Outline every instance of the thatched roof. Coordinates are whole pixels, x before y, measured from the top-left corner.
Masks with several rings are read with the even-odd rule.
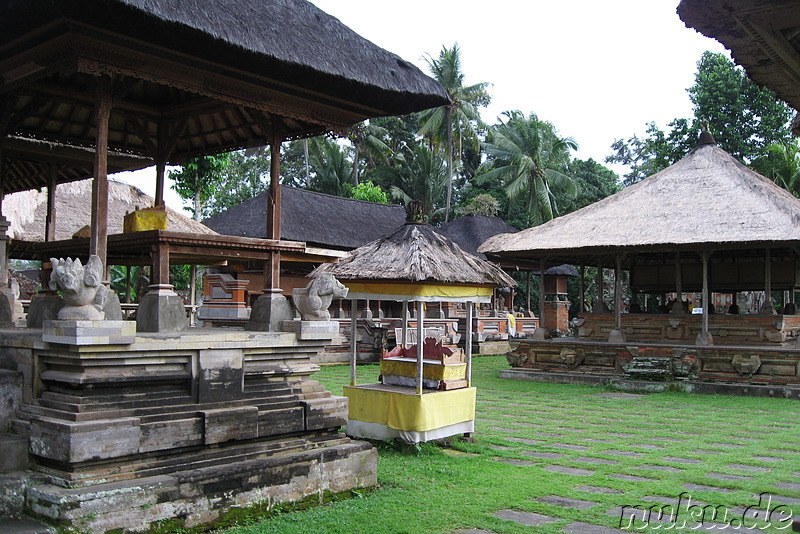
[[[441,227],[439,231],[454,241],[461,249],[482,259],[486,259],[486,255],[477,250],[489,238],[502,233],[517,233],[518,229],[500,218],[473,214],[469,214],[452,221]],[[579,276],[574,267],[565,264],[552,267],[546,270],[545,275]],[[526,269],[538,275],[538,269]]]
[[[153,159],[159,151],[167,150],[169,162],[178,163],[189,157],[269,144],[274,131],[289,139],[342,131],[366,118],[407,113],[449,103],[445,89],[413,65],[363,38],[305,0],[15,0],[0,3],[0,94],[8,96],[10,134],[80,147],[93,147],[96,135],[94,113],[98,77],[107,74],[112,80],[113,101],[109,121],[108,148]],[[170,143],[158,150],[158,139],[166,137]]]
[[[762,249],[766,247],[796,247],[800,245],[800,200],[770,181],[747,168],[726,152],[712,143],[700,145],[674,165],[646,179],[596,203],[538,226],[513,234],[502,234],[491,238],[480,247],[480,251],[489,255],[532,258],[547,258],[549,263],[577,263],[590,257],[605,264],[612,264],[609,254],[643,254],[662,251]]]
[[[514,280],[495,265],[465,252],[455,243],[426,224],[407,223],[395,232],[358,248],[335,264],[326,264],[319,267],[312,275],[323,272],[329,272],[341,280],[358,280],[404,282],[428,282],[452,284],[515,286]]]
[[[306,190],[283,186],[281,196],[281,239],[302,241],[312,245],[343,250],[351,250],[393,232],[405,223],[405,210],[400,206],[349,199]],[[224,212],[206,219],[204,224],[221,234],[246,237],[264,238],[266,234],[266,217],[267,193],[265,192]]]
[[[47,191],[28,190],[8,195],[2,201],[2,212],[11,224],[8,233],[13,239],[31,242],[44,241],[47,200]],[[90,224],[92,180],[82,180],[56,186],[56,240],[70,239],[78,230]],[[154,199],[133,186],[109,179],[109,191],[108,220],[109,234],[122,234],[124,214],[135,210],[154,206]],[[213,230],[167,207],[168,217],[168,230],[196,234],[217,234]]]
[[[800,110],[800,34],[797,30],[800,25],[800,4],[795,0],[770,0],[755,2],[751,0],[682,0],[677,9],[680,18],[690,27],[709,37],[716,39],[729,49],[735,61],[744,67],[751,79],[771,89],[796,110]]]

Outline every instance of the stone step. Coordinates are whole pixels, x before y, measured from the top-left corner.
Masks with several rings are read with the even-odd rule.
[[[28,468],[28,438],[11,434],[4,433],[0,433],[0,451],[3,451],[0,455],[0,473],[22,472]]]
[[[32,519],[27,518],[13,519],[7,519],[0,518],[0,532],[4,534],[56,534],[57,530],[53,527]]]

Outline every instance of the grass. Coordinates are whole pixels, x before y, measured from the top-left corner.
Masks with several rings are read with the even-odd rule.
[[[766,492],[773,496],[773,507],[782,500],[796,515],[800,513],[800,481],[800,403],[792,400],[662,393],[639,396],[613,396],[600,387],[537,383],[499,379],[497,373],[508,366],[502,357],[480,357],[474,364],[474,381],[479,390],[475,442],[454,441],[450,449],[428,443],[417,448],[394,443],[379,443],[379,490],[354,493],[354,498],[297,512],[279,514],[261,522],[229,530],[230,534],[303,533],[432,533],[474,528],[500,533],[556,533],[575,521],[619,528],[619,505],[675,504],[688,483],[720,490],[691,489],[692,499],[733,511],[757,504],[757,495]],[[316,377],[337,395],[350,380],[347,366],[325,367]],[[529,526],[495,516],[498,510],[531,512],[557,519],[545,525]],[[583,510],[536,500],[551,495],[598,503]],[[359,383],[374,381],[378,373],[376,365],[358,368]],[[607,488],[621,493],[596,493],[582,486]],[[567,467],[585,470],[576,474],[550,471]],[[769,532],[787,532],[779,529],[776,516]],[[614,475],[632,475],[645,480],[623,479]],[[554,458],[538,458],[541,453],[561,454]]]

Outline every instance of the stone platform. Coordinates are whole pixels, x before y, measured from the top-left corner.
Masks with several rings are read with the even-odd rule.
[[[25,488],[24,507],[60,525],[77,527],[92,534],[121,528],[126,532],[144,531],[157,521],[177,518],[186,528],[209,523],[228,509],[258,503],[279,504],[324,491],[338,492],[377,484],[377,454],[369,444],[349,439],[340,430],[347,418],[347,398],[332,395],[310,376],[320,368],[309,360],[331,340],[296,333],[197,328],[181,332],[136,334],[129,345],[48,343],[42,340],[41,331],[5,332],[0,337],[0,367],[15,368],[22,376],[22,400],[11,422],[12,433],[28,439],[30,470],[41,478]]]

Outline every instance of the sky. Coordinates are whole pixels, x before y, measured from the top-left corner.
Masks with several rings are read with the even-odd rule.
[[[311,0],[314,4],[374,43],[398,55],[428,72],[425,56],[437,57],[442,47],[459,43],[466,84],[490,82],[491,105],[481,113],[484,121],[493,125],[504,110],[519,110],[526,114],[532,112],[554,124],[560,135],[574,138],[580,146],[574,157],[603,162],[614,140],[644,133],[646,124],[654,120],[662,127],[675,118],[692,116],[692,105],[685,90],[693,84],[697,62],[704,51],[726,52],[722,45],[686,27],[675,12],[679,0],[491,0],[407,0],[398,3],[381,0]],[[113,178],[131,183],[154,197],[155,172],[153,168],[142,171],[116,174]],[[171,189],[165,192],[166,205],[180,210],[181,200]]]

